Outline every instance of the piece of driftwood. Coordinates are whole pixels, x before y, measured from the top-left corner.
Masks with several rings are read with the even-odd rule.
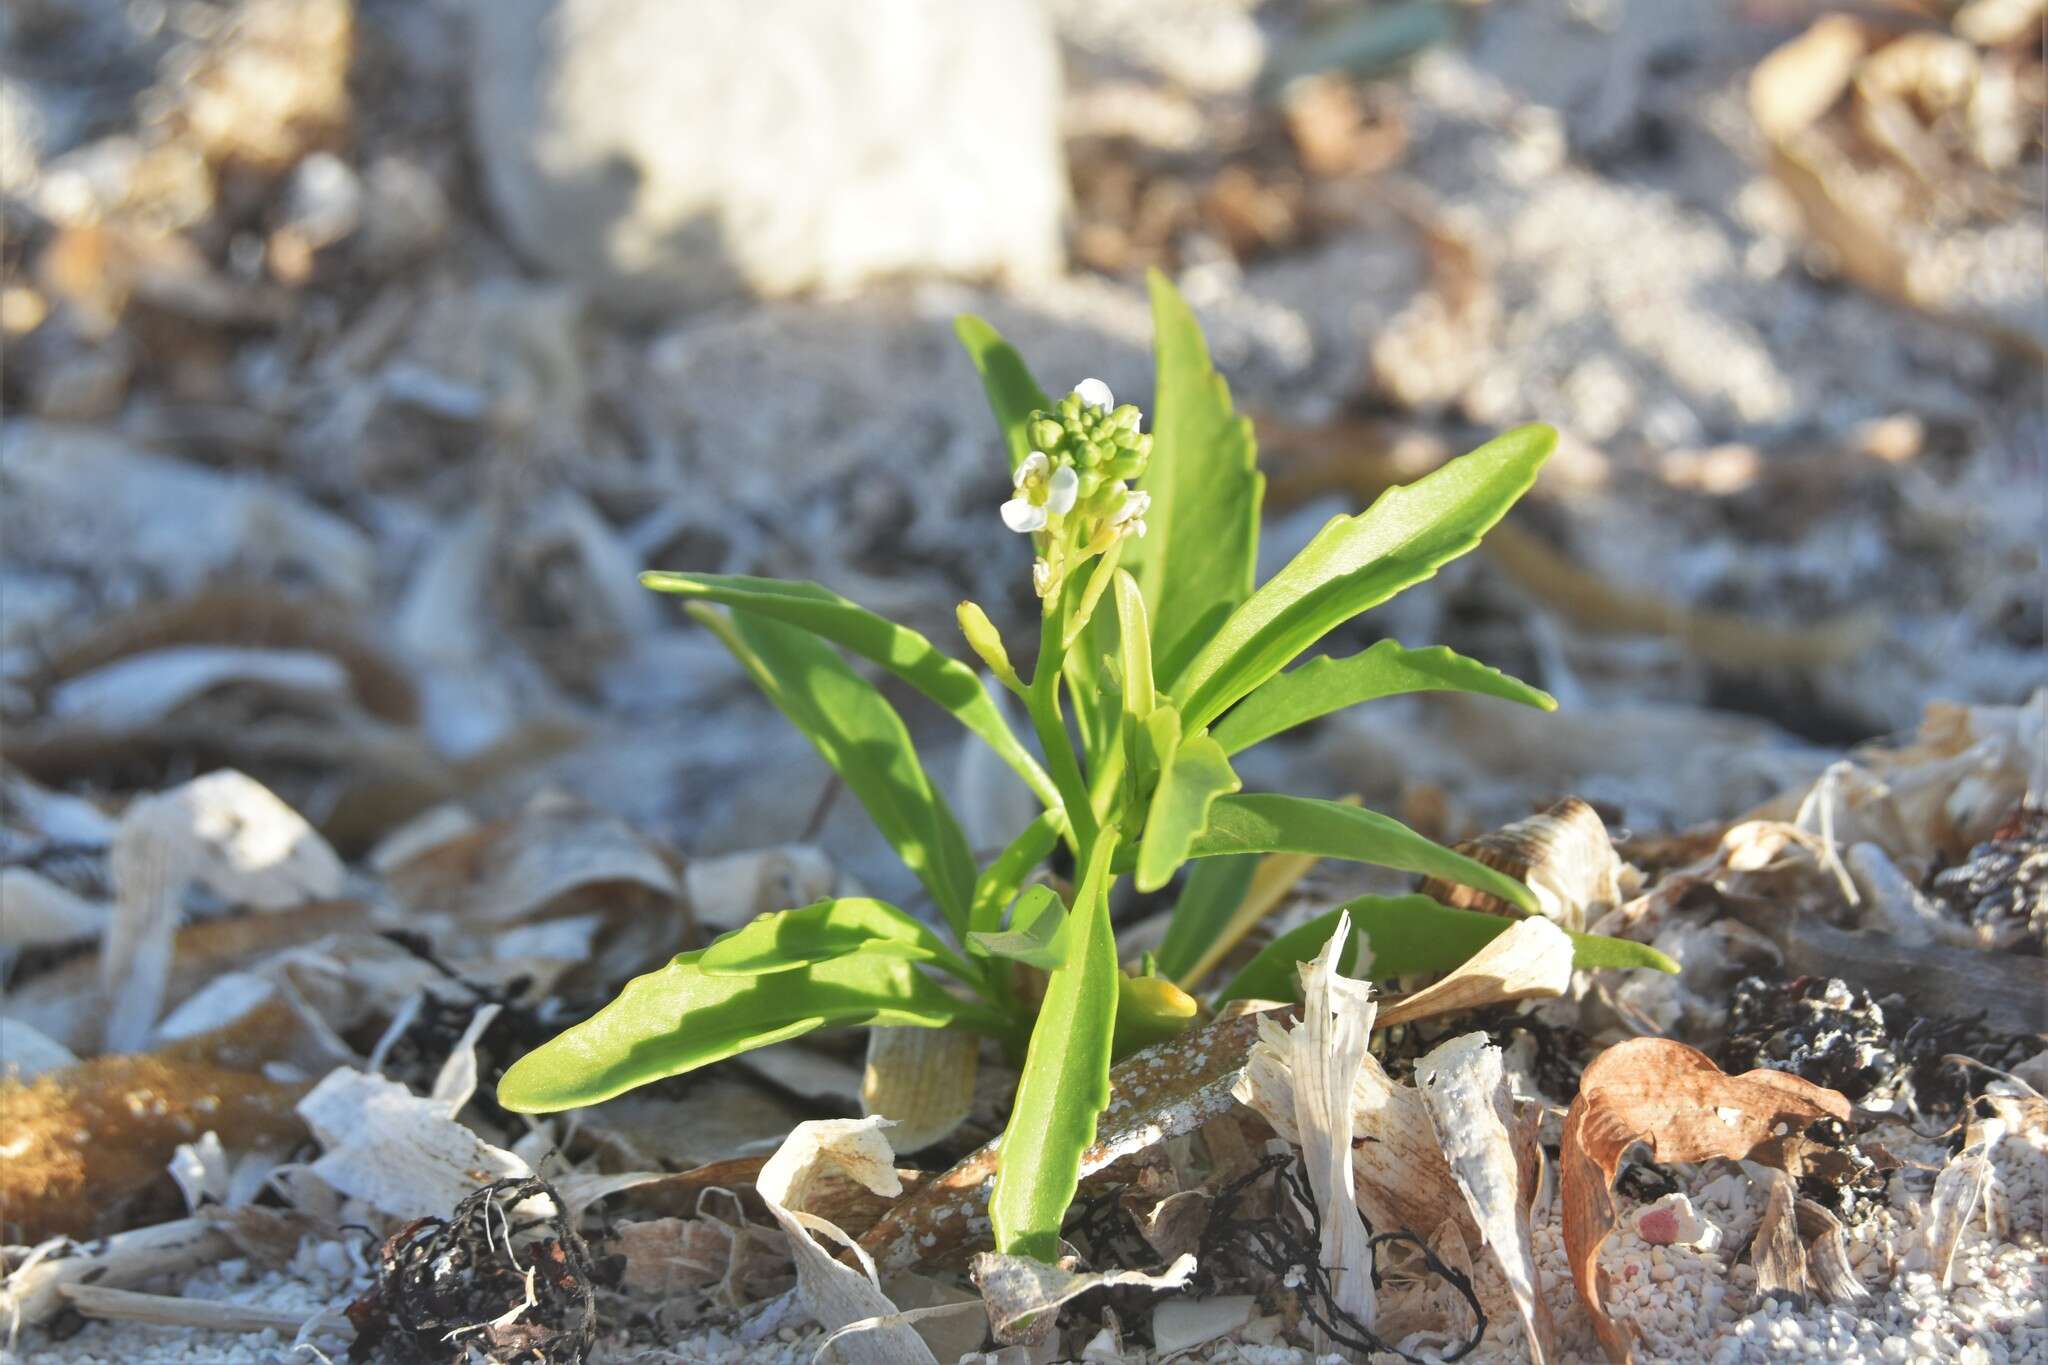
[[[1730,899],[1729,906],[1738,919],[1770,937],[1784,954],[1786,974],[1837,977],[1878,997],[1896,993],[1927,1014],[1948,1018],[1981,1017],[1988,1028],[2015,1035],[2048,1032],[2048,959],[2004,955],[1929,944],[1908,946],[1889,936],[1836,929],[1809,913],[1789,912],[1779,905]]]
[[[1090,1179],[1174,1136],[1194,1130],[1237,1106],[1230,1090],[1258,1033],[1259,1016],[1254,1013],[1223,1019],[1144,1050],[1118,1064],[1111,1072],[1111,1101],[1098,1120],[1097,1141],[1083,1154],[1080,1173],[1085,1195]],[[986,1206],[998,1159],[993,1140],[889,1209],[859,1240],[883,1275],[945,1260],[986,1245],[990,1230]]]
[[[271,1330],[287,1334],[297,1334],[307,1314],[258,1306],[139,1292],[86,1284],[66,1284],[58,1290],[72,1307],[87,1317],[220,1332],[247,1333]]]

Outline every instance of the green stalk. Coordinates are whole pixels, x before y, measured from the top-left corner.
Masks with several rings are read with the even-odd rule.
[[[1095,839],[1096,822],[1088,791],[1062,717],[1059,694],[1064,656],[1061,607],[1050,603],[1042,619],[1040,645],[1027,700],[1034,730],[1046,755],[1048,767],[1066,810],[1076,852],[1083,855]]]

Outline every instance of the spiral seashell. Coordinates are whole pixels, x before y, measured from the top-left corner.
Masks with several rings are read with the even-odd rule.
[[[1570,931],[1581,931],[1621,902],[1621,865],[1600,815],[1584,800],[1568,796],[1542,812],[1455,846],[1457,851],[1491,868],[1522,880],[1534,893],[1544,916]],[[1488,893],[1431,877],[1418,890],[1446,905],[1516,918],[1525,916],[1521,909]]]

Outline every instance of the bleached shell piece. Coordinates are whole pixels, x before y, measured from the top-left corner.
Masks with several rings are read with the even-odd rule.
[[[1533,1192],[1522,1188],[1522,1167],[1516,1151],[1514,1101],[1505,1076],[1502,1054],[1480,1031],[1444,1041],[1418,1062],[1415,1077],[1436,1137],[1456,1185],[1465,1198],[1485,1248],[1499,1266],[1527,1330],[1530,1354],[1537,1365],[1554,1356],[1554,1331],[1533,1249],[1529,1207]]]
[[[195,879],[231,904],[272,911],[340,895],[346,871],[331,847],[308,823],[269,790],[240,772],[223,769],[133,804],[123,816],[110,851],[109,866],[116,893],[116,912],[101,945],[101,982],[112,1002],[104,1040],[109,1051],[135,1051],[146,1045],[166,995],[183,892]]]
[[[17,948],[54,945],[98,938],[110,921],[110,910],[103,904],[86,900],[28,867],[0,868],[0,946]]]
[[[720,932],[738,928],[759,914],[807,905],[831,894],[838,875],[828,856],[814,845],[790,844],[715,857],[692,859],[685,872],[685,883],[694,915],[703,929]]]
[[[1576,933],[1622,902],[1622,864],[1599,814],[1586,801],[1569,796],[1542,812],[1457,846],[1457,851],[1489,867],[1524,881],[1534,894],[1544,917]],[[1490,894],[1432,877],[1419,890],[1447,905],[1515,917],[1525,912]]]
[[[298,1103],[297,1111],[326,1151],[309,1166],[312,1173],[334,1189],[398,1218],[443,1216],[463,1198],[488,1181],[532,1175],[526,1162],[511,1152],[493,1146],[456,1121],[447,1102],[416,1096],[402,1084],[347,1067],[336,1068]]]
[[[103,733],[124,735],[159,723],[187,703],[224,686],[257,686],[268,692],[333,705],[347,704],[352,688],[348,671],[334,657],[310,651],[194,644],[169,647],[126,656],[68,679],[51,690],[47,710],[56,718]]]
[[[1953,1260],[1963,1232],[1977,1206],[1985,1201],[1995,1177],[1991,1153],[2006,1134],[2006,1124],[1998,1118],[1973,1122],[1967,1134],[1968,1142],[1937,1175],[1925,1225],[1931,1266],[1945,1291],[1953,1283]]]
[[[1161,1359],[1191,1350],[1243,1328],[1257,1314],[1257,1299],[1250,1295],[1230,1295],[1204,1299],[1176,1297],[1163,1299],[1154,1306],[1152,1317],[1154,1350]]]
[[[1035,1338],[1051,1312],[1078,1295],[1100,1288],[1137,1287],[1160,1290],[1184,1288],[1198,1266],[1194,1255],[1182,1255],[1159,1274],[1135,1270],[1084,1272],[1075,1269],[1072,1257],[1055,1266],[1031,1258],[984,1252],[974,1256],[970,1274],[982,1292],[992,1330],[998,1343],[1015,1344]]]
[[[75,1064],[79,1060],[71,1050],[29,1024],[0,1016],[0,1078],[26,1081],[51,1071]]]
[[[860,1096],[864,1114],[893,1119],[892,1145],[903,1154],[918,1151],[950,1135],[964,1122],[973,1106],[980,1045],[978,1037],[964,1032],[932,1029],[875,1027],[870,1030]]]

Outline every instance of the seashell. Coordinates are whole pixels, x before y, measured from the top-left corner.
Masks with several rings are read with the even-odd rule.
[[[889,1134],[892,1147],[903,1154],[920,1150],[950,1135],[966,1120],[973,1106],[981,1040],[971,1034],[906,1027],[878,1027],[870,1029],[865,1072],[860,1088],[863,1114],[882,1115],[897,1123]]]
[[[1569,931],[1580,931],[1620,904],[1622,864],[1599,814],[1584,800],[1568,796],[1542,812],[1455,846],[1457,851],[1491,868],[1522,880],[1532,890],[1545,916]],[[1430,877],[1421,884],[1420,891],[1446,905],[1516,918],[1525,913],[1511,904],[1482,891]]]

